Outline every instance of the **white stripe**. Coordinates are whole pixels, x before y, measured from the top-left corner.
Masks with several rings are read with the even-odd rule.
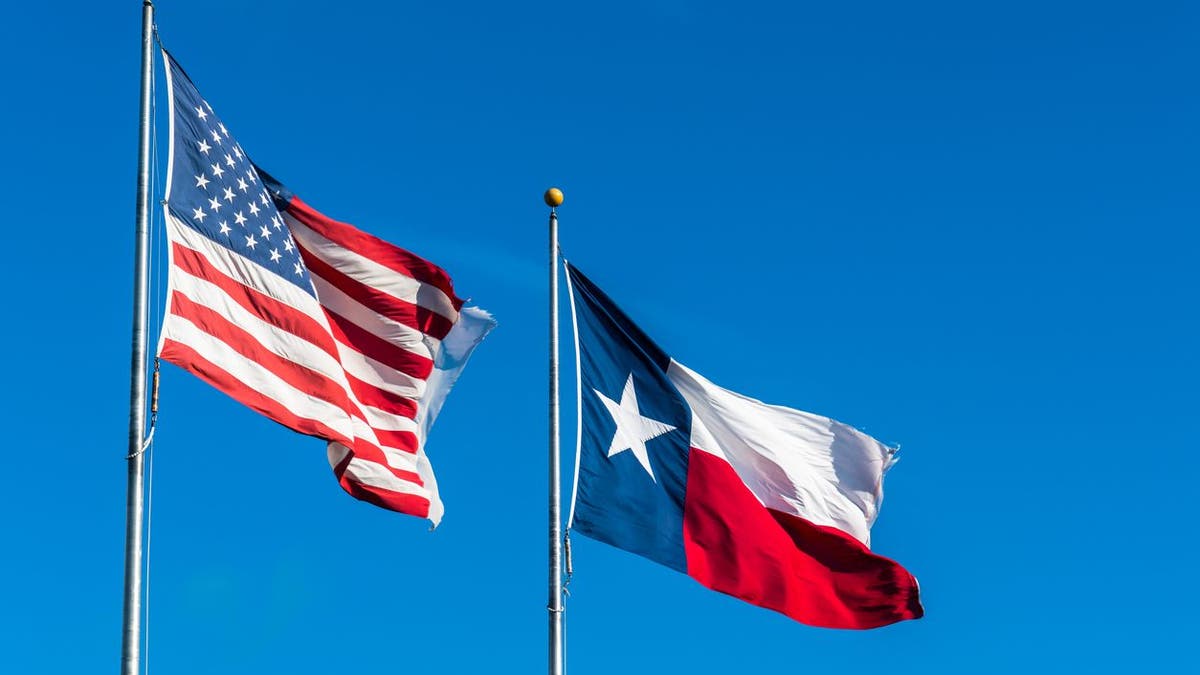
[[[173,78],[170,66],[170,58],[165,49],[160,48],[161,58],[165,76],[168,106],[167,114],[168,122],[168,147],[166,180],[163,201],[164,210],[168,210],[167,205],[172,194],[172,181],[175,151],[175,103]]]
[[[883,476],[893,461],[892,451],[882,443],[846,425],[818,415],[764,403],[717,386],[673,359],[666,374],[693,410],[691,447],[724,458],[754,495],[768,508],[795,515],[818,525],[834,527],[848,533],[869,546],[871,528],[883,496]]]
[[[170,208],[165,198],[162,206],[163,206],[165,229],[168,235],[167,252],[167,287],[165,293],[165,304],[163,312],[163,322],[172,313],[173,301],[173,293],[176,279],[179,275],[179,270],[175,267],[174,252],[174,237],[170,236],[173,229],[179,226],[173,222],[173,217],[170,212]],[[165,337],[164,328],[160,327],[156,352],[156,356],[161,356]]]
[[[367,422],[372,428],[384,431],[393,431],[410,432],[416,434],[420,432],[416,421],[403,416],[387,412],[365,404],[360,404],[360,408],[364,414]]]
[[[422,439],[426,438],[452,388],[464,369],[474,350],[498,324],[491,314],[477,307],[464,307],[459,319],[447,334],[434,358],[434,367],[426,381],[426,388],[418,402],[416,421],[420,430],[419,434]]]
[[[395,469],[418,473],[418,464],[416,455],[405,451],[385,446],[380,446],[389,466]]]
[[[321,422],[335,432],[351,439],[354,434],[352,419],[345,411],[333,404],[295,388],[257,362],[245,357],[217,338],[201,330],[191,322],[177,315],[169,315],[164,323],[163,331],[166,338],[179,342],[193,349],[205,359],[224,370],[246,387],[276,401],[296,416]]]
[[[564,257],[562,263],[566,280],[571,315],[572,333],[575,359],[576,427],[575,458],[571,495],[567,523],[568,531],[572,528],[577,503],[583,428],[583,424],[577,421],[584,420],[582,406],[582,383],[581,352],[575,297],[570,271],[572,267]]]
[[[326,239],[286,212],[284,218],[292,232],[293,238],[303,246],[309,253],[322,260],[343,274],[375,289],[391,295],[399,300],[425,308],[455,322],[458,315],[450,298],[439,288],[419,281],[380,264],[369,258]]]
[[[366,331],[406,351],[431,360],[439,344],[437,339],[411,327],[377,313],[358,302],[318,275],[313,274],[312,278],[317,291],[320,303],[331,312],[340,316]]]
[[[168,95],[168,146],[166,180],[162,206],[165,217],[166,229],[169,236],[171,229],[171,216],[169,202],[172,192],[172,181],[174,165],[175,147],[174,141],[175,137],[175,108],[173,80],[168,56],[165,50],[160,48]],[[170,314],[172,306],[172,296],[174,273],[174,255],[173,247],[168,243],[167,247],[168,273],[166,296],[164,311],[164,324]],[[160,327],[158,342],[156,349],[156,356],[161,356],[165,334],[165,329]],[[169,242],[175,240],[168,236]]]

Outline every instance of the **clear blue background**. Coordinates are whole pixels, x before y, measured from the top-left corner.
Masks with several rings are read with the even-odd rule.
[[[921,578],[928,618],[866,633],[816,630],[703,589],[684,576],[578,537],[569,613],[569,672],[836,672],[960,673],[1185,671],[1192,664],[1197,615],[1196,439],[1200,167],[1199,14],[1194,3],[994,2],[699,3],[675,1],[601,3],[179,2],[163,0],[158,16],[163,38],[250,154],[315,206],[437,260],[501,322],[453,393],[429,445],[448,508],[441,529],[351,500],[334,484],[320,442],[284,431],[166,365],[153,480],[149,668],[162,673],[541,673],[545,663],[546,271],[544,188],[560,184],[563,249],[676,357],[721,384],[770,401],[831,415],[903,447],[873,544]],[[7,673],[116,672],[119,652],[140,3],[10,3],[1,22],[4,233],[6,458],[2,494],[0,669]]]

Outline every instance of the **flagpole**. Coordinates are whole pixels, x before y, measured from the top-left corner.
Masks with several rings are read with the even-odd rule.
[[[544,201],[550,207],[549,222],[550,325],[549,390],[550,443],[549,458],[549,595],[547,608],[549,616],[549,675],[562,675],[564,666],[562,564],[561,489],[560,465],[559,424],[558,311],[558,225],[556,209],[563,202],[563,194],[556,188],[549,188],[544,195]]]
[[[122,675],[139,675],[140,665],[143,535],[144,463],[143,446],[146,423],[146,360],[148,348],[147,326],[150,200],[150,130],[151,120],[153,24],[154,7],[151,0],[144,0],[142,18],[141,86],[137,182],[134,286],[130,380],[130,411],[128,437],[123,629],[121,665]]]

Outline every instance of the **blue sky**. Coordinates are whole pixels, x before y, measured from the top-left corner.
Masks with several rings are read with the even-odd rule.
[[[683,575],[577,537],[568,630],[569,672],[830,672],[836,669],[908,673],[1114,672],[1187,668],[1197,621],[1195,493],[1199,250],[1198,11],[1191,3],[778,3],[610,2],[593,9],[563,3],[161,2],[158,21],[163,39],[253,158],[317,208],[432,258],[500,322],[452,394],[428,446],[448,509],[441,528],[354,502],[335,485],[320,443],[269,423],[166,365],[153,480],[150,670],[175,673],[540,672],[545,662],[545,190],[563,187],[562,249],[674,356],[718,383],[765,400],[830,415],[903,447],[872,544],[920,577],[927,618],[865,633],[812,629],[704,589]],[[0,631],[6,673],[69,673],[118,669],[140,3],[14,3],[0,29],[5,85],[3,179],[10,258],[0,271],[7,296],[9,462],[2,494],[4,603]]]

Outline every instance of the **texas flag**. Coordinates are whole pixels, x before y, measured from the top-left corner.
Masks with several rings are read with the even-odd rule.
[[[870,551],[870,530],[882,499],[882,479],[894,459],[892,449],[851,427],[825,417],[765,403],[722,388],[669,357],[582,273],[567,265],[580,358],[582,428],[571,529],[685,573],[709,588],[782,613],[804,624],[833,628],[868,629],[923,616],[916,579],[897,563]]]

